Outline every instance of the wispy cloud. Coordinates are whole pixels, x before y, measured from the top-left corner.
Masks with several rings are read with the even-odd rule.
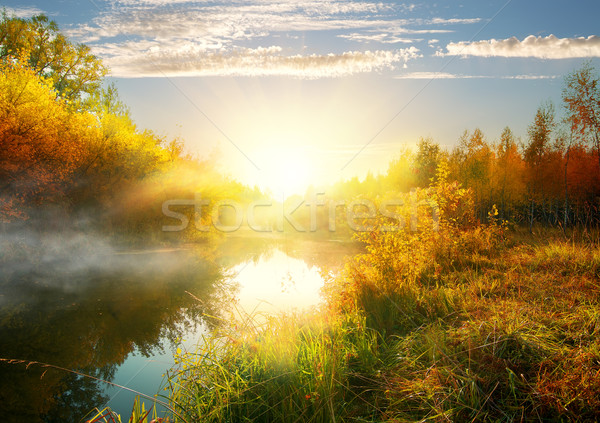
[[[560,75],[534,75],[530,74],[516,75],[479,75],[457,74],[442,72],[412,72],[404,74],[397,75],[393,78],[398,79],[424,79],[428,80],[435,79],[502,79],[525,80],[550,79],[560,78]]]
[[[383,33],[368,34],[354,33],[346,34],[342,34],[337,37],[342,38],[352,41],[363,42],[375,42],[385,44],[392,44],[401,43],[410,44],[416,41],[421,41],[421,39],[417,39],[398,37],[398,36],[383,32]]]
[[[409,43],[423,41],[423,38],[406,38],[402,35],[416,35],[452,33],[454,31],[447,29],[441,29],[438,27],[450,24],[473,24],[481,21],[480,18],[459,19],[455,18],[450,19],[436,18],[431,19],[397,19],[389,21],[385,21],[371,22],[369,26],[361,32],[355,32],[348,34],[341,34],[337,37],[359,42],[376,42],[384,44]],[[409,28],[409,26],[425,26],[429,28]],[[439,40],[432,40],[436,42]],[[377,26],[374,28],[370,27]]]
[[[156,0],[136,1],[116,1],[110,11],[101,15],[90,25],[86,25],[72,30],[72,35],[80,37],[89,42],[121,35],[160,38],[195,38],[214,37],[221,38],[225,41],[244,40],[265,36],[277,32],[316,31],[368,28],[376,26],[392,26],[396,23],[384,19],[391,6],[380,3],[339,1],[264,1],[253,3],[235,1],[224,4],[216,4],[212,2],[182,2],[178,4]]]
[[[211,0],[109,0],[109,6],[92,21],[69,29],[69,35],[76,40],[88,44],[111,68],[115,76],[134,77],[171,75],[287,75],[304,78],[333,77],[405,67],[408,61],[421,56],[415,44],[424,41],[425,35],[450,33],[455,30],[446,26],[479,22],[480,18],[452,19],[436,18],[430,19],[410,17],[416,5],[384,2],[339,0],[264,0],[250,1],[234,0],[227,2]],[[283,36],[292,42],[279,50],[259,46],[280,44]],[[324,41],[317,43],[306,42],[317,38]],[[338,38],[346,39],[345,43],[335,43]],[[365,51],[365,44],[371,48]]]
[[[9,16],[14,16],[20,18],[28,18],[37,15],[47,13],[42,10],[38,8],[32,7],[27,7],[15,8],[5,7],[6,11]]]
[[[502,76],[499,78],[504,79],[529,80],[548,79],[555,79],[563,77],[560,75],[536,75],[524,74],[522,75]]]
[[[448,73],[440,72],[412,72],[404,74],[398,75],[393,78],[398,79],[424,79],[428,80],[433,79],[454,79],[461,78],[467,76]]]
[[[438,25],[439,24],[445,25],[456,24],[472,24],[481,22],[483,20],[480,18],[452,18],[448,19],[442,18],[434,18],[429,21],[430,24]]]
[[[501,40],[494,39],[471,42],[465,42],[449,43],[446,47],[446,52],[436,52],[440,56],[452,56],[513,57],[528,57],[546,59],[560,59],[594,57],[600,57],[600,37],[593,35],[586,38],[582,37],[576,38],[558,38],[553,35],[545,37],[538,37],[531,35],[521,41],[515,37]]]
[[[405,63],[419,56],[419,50],[413,47],[391,51],[351,51],[338,54],[316,55],[282,55],[283,48],[277,46],[252,48],[238,48],[228,51],[208,51],[195,49],[189,46],[178,49],[150,49],[148,53],[131,56],[125,48],[121,54],[111,57],[108,62],[115,76],[124,77],[183,76],[287,76],[306,79],[333,78],[394,68],[399,63]]]

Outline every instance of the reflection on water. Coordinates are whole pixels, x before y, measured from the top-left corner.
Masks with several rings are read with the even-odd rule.
[[[332,242],[284,241],[266,238],[228,238],[219,242],[177,250],[115,251],[104,245],[81,245],[79,240],[63,243],[60,249],[38,248],[47,240],[35,239],[36,249],[29,244],[9,250],[3,245],[0,275],[0,356],[48,363],[72,369],[152,395],[157,393],[163,374],[172,364],[172,351],[182,340],[190,347],[210,326],[202,318],[203,314],[217,315],[235,297],[246,312],[301,307],[318,303],[322,269],[335,269],[350,251],[348,246]],[[26,369],[25,365],[0,363],[0,415],[4,421],[78,421],[93,408],[107,405],[124,416],[130,412],[133,394],[91,379],[34,365]]]
[[[244,262],[232,268],[232,281],[239,285],[238,303],[245,313],[249,314],[282,311],[314,305],[319,303],[321,299],[319,292],[323,284],[323,279],[318,266],[309,266],[304,260],[293,258],[277,247],[268,254],[261,256],[259,260]]]

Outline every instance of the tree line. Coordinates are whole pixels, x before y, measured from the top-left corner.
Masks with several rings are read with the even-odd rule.
[[[44,226],[58,226],[92,220],[97,227],[116,233],[134,235],[152,230],[158,233],[166,220],[161,206],[167,200],[200,196],[214,204],[223,199],[245,202],[267,198],[258,188],[250,188],[219,173],[211,160],[200,160],[185,153],[182,141],[161,136],[137,127],[114,86],[104,83],[109,71],[87,46],[70,42],[45,15],[25,19],[10,17],[4,11],[0,17],[0,223],[28,220],[44,211]],[[462,133],[455,148],[445,149],[430,138],[421,138],[415,151],[404,150],[390,163],[386,174],[339,182],[328,189],[326,198],[330,201],[360,197],[385,197],[391,192],[408,192],[414,188],[425,188],[436,182],[442,166],[446,178],[456,181],[473,192],[475,215],[484,221],[495,204],[500,218],[522,225],[598,225],[600,217],[600,77],[589,62],[565,78],[559,113],[551,102],[543,103],[536,112],[524,138],[518,138],[508,126],[493,142],[478,128]],[[198,235],[191,224],[188,235]]]
[[[465,130],[454,148],[447,150],[430,138],[420,138],[415,152],[405,148],[389,165],[386,173],[375,176],[370,172],[363,181],[356,178],[338,183],[329,191],[332,198],[359,196],[377,196],[390,191],[407,192],[415,188],[425,188],[436,182],[439,167],[442,163],[448,168],[448,179],[457,181],[464,187],[472,190],[476,215],[483,222],[490,211],[496,205],[500,219],[531,228],[536,224],[555,226],[597,226],[600,222],[600,79],[594,67],[588,62],[565,78],[560,115],[551,101],[541,104],[536,112],[524,138],[517,137],[509,127],[505,127],[497,140],[491,142],[481,129]]]
[[[132,119],[128,109],[119,98],[116,86],[106,84],[105,77],[109,71],[86,45],[72,43],[59,30],[56,23],[41,15],[26,19],[12,17],[3,12],[0,16],[0,222],[39,221],[46,227],[73,225],[84,222],[114,233],[134,235],[151,230],[159,232],[164,219],[161,206],[165,200],[175,198],[192,198],[197,194],[212,201],[222,198],[253,198],[263,194],[219,174],[211,160],[200,160],[185,153],[183,141],[160,136],[151,131],[138,128]],[[44,219],[34,219],[42,213]]]

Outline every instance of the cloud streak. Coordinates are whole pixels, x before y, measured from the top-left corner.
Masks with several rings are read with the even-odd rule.
[[[582,37],[576,38],[558,38],[552,34],[546,37],[538,37],[531,35],[521,41],[515,37],[501,40],[494,39],[471,42],[465,42],[449,43],[446,47],[446,52],[438,52],[437,56],[456,56],[503,57],[512,57],[550,59],[561,59],[595,57],[600,57],[600,37],[593,35],[586,38]]]
[[[392,44],[401,43],[410,44],[416,41],[421,41],[410,38],[406,38],[400,37],[383,32],[384,33],[368,34],[353,33],[349,34],[342,34],[337,37],[342,38],[352,41],[363,42],[374,42],[386,44]]]
[[[27,7],[15,8],[5,7],[8,16],[14,16],[18,18],[28,18],[37,15],[47,13],[42,10],[38,8],[32,7]]]
[[[304,79],[334,78],[395,68],[397,64],[407,62],[420,56],[419,50],[413,47],[391,51],[350,51],[339,54],[284,55],[280,46],[252,48],[238,48],[228,51],[207,51],[195,49],[191,47],[180,49],[153,49],[133,57],[126,52],[112,57],[107,61],[115,76],[128,78],[166,76],[170,77],[181,76],[287,76]]]
[[[394,79],[423,79],[427,80],[436,79],[501,79],[524,80],[553,79],[560,77],[557,75],[534,75],[530,74],[516,75],[502,75],[498,76],[490,75],[478,75],[456,74],[441,72],[413,72],[395,76]]]

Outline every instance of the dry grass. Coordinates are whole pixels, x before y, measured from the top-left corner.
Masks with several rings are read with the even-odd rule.
[[[426,421],[587,421],[600,420],[600,254],[597,240],[591,235],[565,237],[564,233],[539,234],[511,233],[490,214],[490,225],[475,225],[460,206],[469,193],[443,182],[434,189],[447,207],[441,209],[440,230],[435,232],[426,218],[417,232],[372,231],[361,236],[368,252],[355,257],[336,278],[326,285],[327,308],[310,314],[275,316],[260,325],[250,316],[241,324],[226,323],[204,341],[196,352],[180,354],[181,369],[171,375],[166,389],[173,405],[189,421],[237,422]]]

